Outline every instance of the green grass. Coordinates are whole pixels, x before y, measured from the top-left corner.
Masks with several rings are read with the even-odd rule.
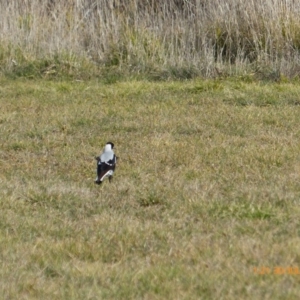
[[[299,299],[299,275],[289,274],[288,267],[300,268],[300,228],[299,224],[300,174],[300,108],[299,104],[300,88],[298,83],[265,83],[235,78],[224,80],[195,80],[183,82],[163,82],[131,81],[109,83],[94,80],[84,81],[11,80],[1,77],[0,82],[0,243],[1,254],[0,285],[3,299]],[[96,168],[94,156],[98,155],[107,141],[114,141],[119,159],[113,184],[106,182],[100,187],[93,184]],[[269,274],[259,275],[255,268],[270,268]],[[286,274],[278,275],[273,271],[278,267],[286,268]]]

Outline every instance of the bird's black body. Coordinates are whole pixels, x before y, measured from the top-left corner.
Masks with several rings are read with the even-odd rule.
[[[104,179],[105,175],[110,171],[115,171],[116,163],[116,156],[114,155],[113,159],[110,160],[106,162],[103,162],[99,161],[97,165],[97,176],[99,180],[95,183],[101,184],[103,179]],[[112,175],[109,175],[109,179],[111,182],[112,176]]]

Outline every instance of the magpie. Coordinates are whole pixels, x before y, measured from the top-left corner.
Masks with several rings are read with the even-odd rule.
[[[115,144],[111,142],[107,142],[101,155],[94,158],[97,160],[97,177],[94,183],[100,185],[105,178],[108,177],[110,183],[112,179],[112,178],[116,165],[117,158],[114,153],[113,149]]]

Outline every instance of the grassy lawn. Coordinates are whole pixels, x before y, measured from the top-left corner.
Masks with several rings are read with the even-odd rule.
[[[106,84],[94,80],[83,82],[35,80],[12,80],[1,78],[0,83],[0,243],[1,254],[0,287],[4,299],[300,299],[300,225],[298,220],[300,211],[300,86],[296,83],[266,83],[237,79],[161,82],[131,81]],[[98,155],[107,141],[114,141],[119,160],[113,183],[105,182],[101,187],[94,185],[96,166],[94,156]]]

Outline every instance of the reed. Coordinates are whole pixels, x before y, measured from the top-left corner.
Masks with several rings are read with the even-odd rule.
[[[24,76],[43,76],[52,77],[61,74],[72,76],[103,76],[108,69],[123,74],[145,75],[158,79],[171,77],[188,78],[199,75],[209,77],[250,73],[254,72],[263,77],[280,78],[280,76],[293,77],[297,76],[299,71],[300,27],[300,4],[291,0],[255,0],[249,1],[235,0],[221,1],[192,0],[188,1],[178,0],[167,1],[125,0],[107,1],[103,0],[85,1],[81,0],[75,1],[50,0],[46,1],[33,0],[8,2],[0,1],[0,64],[2,72]]]

